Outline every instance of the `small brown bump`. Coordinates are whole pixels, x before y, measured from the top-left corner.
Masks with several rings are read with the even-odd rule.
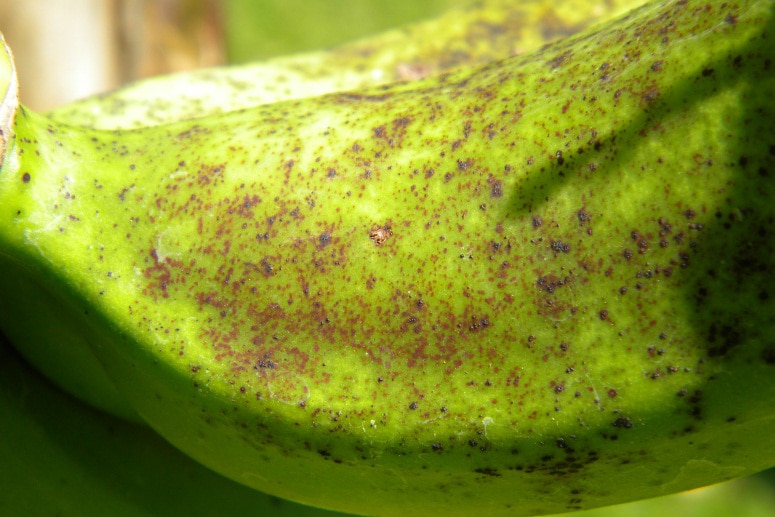
[[[492,181],[490,194],[491,198],[499,198],[503,196],[502,186],[501,182],[497,180],[493,182]]]
[[[371,239],[375,246],[380,246],[386,242],[393,235],[391,227],[387,225],[375,225],[369,232],[369,238]]]
[[[25,172],[22,177],[22,181],[25,183],[29,183],[31,178],[30,174],[27,172]]]
[[[460,172],[465,171],[473,164],[473,160],[469,159],[465,160],[458,159],[457,162],[457,167]]]

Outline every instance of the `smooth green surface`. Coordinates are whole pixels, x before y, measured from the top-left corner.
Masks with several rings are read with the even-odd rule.
[[[227,43],[230,62],[241,63],[264,58],[331,46],[439,14],[449,7],[463,5],[471,0],[429,0],[417,1],[395,0],[290,0],[226,0],[224,4]]]
[[[677,495],[593,510],[573,513],[573,517],[747,517],[768,517],[775,513],[775,471],[768,471],[759,475],[729,482]]]
[[[76,517],[105,515],[125,517],[186,515],[191,516],[236,515],[260,517],[300,516],[309,517],[334,517],[338,514],[289,503],[236,484],[204,468],[183,455],[146,428],[105,415],[64,394],[28,366],[0,334],[0,459],[0,514],[6,517]]]

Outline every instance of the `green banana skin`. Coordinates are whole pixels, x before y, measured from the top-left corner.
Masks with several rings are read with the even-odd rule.
[[[429,75],[486,62],[537,47],[550,38],[610,17],[643,1],[626,0],[604,3],[574,0],[565,0],[548,7],[541,1],[514,2],[502,0],[488,0],[451,11],[436,19],[325,51],[277,59],[246,66],[197,71],[148,80],[119,90],[68,105],[48,113],[49,117],[65,123],[105,129],[142,127],[309,95],[313,95],[407,79],[406,70],[414,70]],[[61,301],[23,299],[34,307],[16,309],[19,314],[36,314],[35,321],[13,327],[13,341],[25,340],[36,345],[22,347],[26,357],[47,375],[76,396],[112,414],[137,422],[143,422],[120,395],[86,346],[78,314],[64,314]],[[8,293],[25,289],[19,285],[7,285]],[[56,353],[46,344],[57,343]]]
[[[650,5],[602,29],[479,70],[414,84],[281,104],[175,125],[119,133],[63,126],[20,109],[0,179],[2,244],[13,275],[37,280],[81,315],[94,354],[141,416],[185,453],[245,484],[316,505],[373,515],[490,514],[527,515],[603,505],[669,493],[755,472],[773,465],[772,310],[767,289],[772,266],[769,172],[773,166],[772,135],[771,1],[718,6],[682,2]],[[3,314],[15,310],[4,296]]]
[[[548,5],[545,0],[484,0],[456,8],[433,19],[325,50],[281,57],[246,65],[204,69],[158,77],[136,82],[118,90],[65,105],[49,112],[49,117],[64,123],[104,129],[133,128],[167,123],[276,102],[433,76],[531,51],[550,41],[613,17],[641,4],[645,0],[557,0]]]
[[[432,75],[505,57],[535,48],[560,35],[608,18],[643,1],[623,0],[608,2],[564,0],[549,6],[540,1],[519,2],[487,0],[446,13],[438,18],[324,51],[286,57],[244,66],[201,70],[142,81],[119,90],[70,104],[48,113],[49,118],[65,123],[105,129],[144,127],[280,101],[409,79],[406,73]],[[63,301],[52,302],[45,296],[33,296],[21,302],[34,303],[35,307],[18,308],[17,313],[33,314],[47,325],[13,325],[14,341],[23,340],[36,345],[24,347],[25,356],[42,371],[74,395],[105,411],[138,423],[143,422],[123,398],[85,345],[78,314],[65,314]],[[30,291],[32,285],[6,285],[7,292]],[[54,354],[48,343],[57,343]]]
[[[177,515],[206,516],[221,514],[232,515],[333,517],[337,514],[280,500],[228,481],[185,457],[147,429],[99,413],[61,392],[24,362],[16,351],[0,335],[0,406],[3,418],[0,422],[0,456],[4,459],[0,473],[0,514],[9,517],[109,515],[125,517]],[[698,504],[693,493],[667,499],[647,502],[648,506],[617,508],[616,512],[668,512],[678,516],[677,508],[693,508]],[[746,486],[738,488],[731,486],[718,486],[711,497],[705,495],[703,503],[707,508],[735,497],[762,499],[758,492]]]
[[[592,1],[564,0],[547,7],[543,1],[525,1],[516,5],[510,0],[487,0],[452,11],[434,20],[382,34],[326,51],[287,57],[246,66],[197,71],[153,79],[62,107],[48,114],[52,119],[70,124],[106,129],[141,127],[300,97],[407,79],[406,69],[429,75],[486,62],[537,47],[551,38],[610,17],[643,1],[624,0],[601,3]],[[15,342],[23,340],[31,344],[22,348],[27,358],[49,377],[76,396],[103,410],[138,423],[143,421],[117,391],[99,363],[90,352],[81,329],[80,314],[68,314],[64,301],[49,298],[38,300],[24,299],[15,312],[21,315],[34,314],[35,318],[26,325],[15,324],[10,331]],[[7,280],[6,292],[23,292],[27,277]]]
[[[230,515],[333,517],[339,514],[290,503],[234,483],[208,470],[181,454],[148,429],[106,415],[63,393],[27,365],[13,348],[0,335],[0,436],[0,456],[4,459],[0,473],[0,514],[10,517],[109,515],[127,517],[177,515],[197,516]]]

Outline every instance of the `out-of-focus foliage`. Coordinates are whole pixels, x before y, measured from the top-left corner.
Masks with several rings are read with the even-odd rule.
[[[465,5],[473,0],[243,0],[224,0],[224,19],[228,58],[230,62],[242,62],[316,48],[322,48],[432,16],[452,6]]]

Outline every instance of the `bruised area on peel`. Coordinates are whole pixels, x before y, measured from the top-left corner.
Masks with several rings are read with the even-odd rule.
[[[681,463],[699,454],[736,476],[742,471],[721,462],[738,445],[707,438],[771,412],[771,406],[735,404],[740,393],[772,400],[773,345],[768,283],[773,267],[770,175],[775,157],[770,98],[773,54],[764,38],[739,36],[770,13],[765,4],[702,6],[678,2],[660,10],[650,6],[609,32],[583,37],[465,75],[451,75],[407,88],[382,89],[272,106],[138,132],[83,133],[22,114],[45,127],[39,134],[20,137],[31,155],[45,139],[64,154],[81,153],[95,164],[89,173],[66,172],[43,188],[23,164],[17,174],[18,201],[16,221],[29,248],[54,263],[78,263],[64,274],[69,284],[113,322],[131,349],[105,352],[174,378],[175,393],[132,386],[150,396],[132,399],[155,427],[168,425],[160,415],[169,396],[200,435],[227,433],[236,442],[292,462],[313,458],[343,472],[365,461],[373,472],[410,465],[403,482],[464,500],[520,479],[553,498],[555,511],[624,500],[598,481],[603,468],[619,467],[610,487],[640,477],[642,495],[681,476],[664,462],[665,442],[682,439]],[[282,493],[284,480],[259,481]],[[81,138],[82,150],[68,148],[70,138]],[[705,404],[708,395],[731,403]],[[537,511],[528,500],[519,509]]]

